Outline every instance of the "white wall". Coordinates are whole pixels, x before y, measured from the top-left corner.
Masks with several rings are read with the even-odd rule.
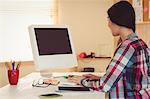
[[[21,60],[24,61],[33,60],[29,37],[28,26],[34,24],[52,24],[54,23],[50,15],[52,15],[53,14],[49,12],[52,11],[53,11],[52,8],[53,3],[50,3],[54,0],[45,0],[47,1],[39,0],[38,1],[32,0],[29,1],[25,0],[0,0],[0,62],[2,61],[19,60],[17,61]]]
[[[111,6],[112,2],[112,0],[59,0],[59,5],[58,3],[59,9],[59,24],[64,24],[69,26],[71,31],[75,47],[77,54],[83,51],[88,52],[88,53],[92,51],[96,52],[97,53],[101,52],[101,54],[109,54],[109,50],[110,52],[113,48],[113,38],[109,29],[107,25],[107,9]]]

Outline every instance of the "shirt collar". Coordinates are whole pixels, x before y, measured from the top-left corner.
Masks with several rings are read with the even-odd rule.
[[[128,35],[126,41],[127,39],[138,38],[137,33],[133,33]],[[121,45],[123,41],[121,41],[117,46],[117,48]]]
[[[131,33],[133,34],[129,34],[127,38],[128,39],[137,38],[137,36],[138,38],[137,33]]]

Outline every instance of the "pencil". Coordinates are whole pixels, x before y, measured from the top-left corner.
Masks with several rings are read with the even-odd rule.
[[[5,66],[7,66],[8,70],[11,70],[11,66],[9,62],[5,62]]]
[[[21,62],[18,62],[16,69],[17,70],[19,70],[19,68],[21,64]]]

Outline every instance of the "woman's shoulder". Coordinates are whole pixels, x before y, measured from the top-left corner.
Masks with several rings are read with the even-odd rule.
[[[140,38],[134,38],[132,39],[128,39],[122,42],[122,46],[127,46],[131,47],[135,49],[140,49],[141,47],[144,48],[148,48],[147,44]]]
[[[120,51],[118,52],[122,51],[120,52],[126,51],[130,51],[134,52],[134,47],[132,45],[132,41],[128,40],[124,40],[118,47],[115,52]]]
[[[137,38],[139,37],[135,37],[133,38],[127,39],[122,42],[122,45],[125,46],[132,46],[138,43],[142,40],[142,41],[144,40]]]
[[[134,41],[132,40],[127,39],[123,41],[122,42],[120,46],[121,47],[125,47],[129,46],[130,47]]]

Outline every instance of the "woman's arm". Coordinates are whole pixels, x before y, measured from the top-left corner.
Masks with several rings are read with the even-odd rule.
[[[99,83],[95,81],[86,81],[86,79],[82,80],[82,84],[86,86],[88,85],[89,87],[93,87],[93,89],[97,90],[101,90],[105,92],[111,91],[110,90],[114,87],[115,87],[116,84],[122,76],[125,71],[125,68],[128,63],[129,63],[130,59],[132,56],[135,50],[134,49],[131,45],[127,44],[122,44],[118,49],[115,54],[109,65],[105,75],[104,76],[100,78]]]

